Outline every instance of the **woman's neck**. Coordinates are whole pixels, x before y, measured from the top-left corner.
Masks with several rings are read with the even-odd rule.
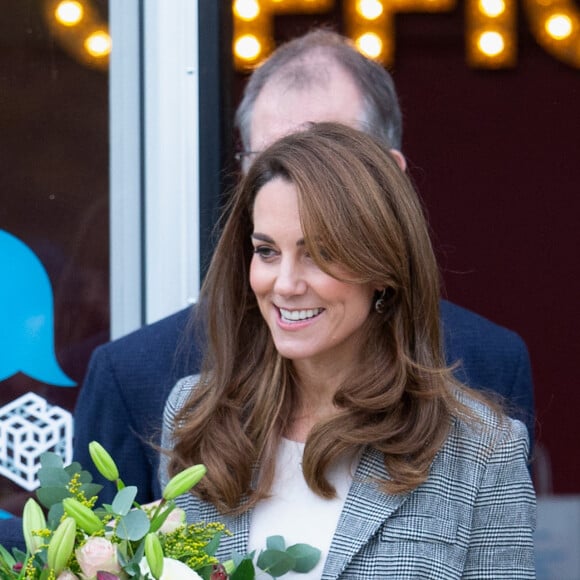
[[[307,364],[303,364],[294,364],[296,375],[296,403],[293,415],[285,435],[288,439],[305,442],[310,431],[315,424],[331,417],[338,411],[334,403],[334,398],[336,391],[343,381],[346,374],[343,370],[324,368],[323,372]]]

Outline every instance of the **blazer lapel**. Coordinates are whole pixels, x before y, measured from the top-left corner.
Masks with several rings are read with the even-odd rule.
[[[323,572],[323,579],[329,580],[338,578],[354,556],[369,540],[377,531],[386,519],[406,501],[408,494],[390,495],[378,490],[377,481],[389,478],[384,466],[383,454],[373,449],[367,449],[362,456],[354,476],[353,481],[345,502],[329,551]]]

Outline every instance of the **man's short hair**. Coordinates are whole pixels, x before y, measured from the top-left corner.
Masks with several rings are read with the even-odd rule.
[[[402,150],[402,116],[393,80],[389,72],[378,63],[363,56],[346,37],[329,30],[317,29],[279,46],[265,62],[253,71],[247,83],[235,116],[235,121],[244,149],[250,150],[250,136],[251,118],[256,100],[264,87],[270,80],[290,76],[293,86],[307,85],[320,82],[309,65],[313,60],[307,57],[317,56],[316,62],[327,59],[332,60],[351,76],[363,99],[365,125],[359,127],[384,143],[387,147]]]

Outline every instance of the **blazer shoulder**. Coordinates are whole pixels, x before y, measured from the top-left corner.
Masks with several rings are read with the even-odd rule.
[[[145,390],[160,385],[166,394],[177,379],[198,371],[201,358],[201,348],[195,336],[195,332],[189,332],[188,327],[191,309],[188,308],[99,347],[93,353],[89,366],[90,372],[99,374],[108,373],[115,377],[117,382],[125,388]]]
[[[519,334],[484,317],[466,308],[445,300],[441,300],[440,307],[441,320],[444,332],[449,331],[460,340],[469,337],[476,338],[479,343],[495,345],[497,350],[503,350],[507,349],[511,352],[527,351],[527,347]]]
[[[441,301],[441,323],[447,361],[449,365],[459,363],[455,375],[460,381],[474,388],[494,391],[509,402],[515,416],[523,419],[531,430],[533,426],[533,385],[531,364],[528,350],[523,340],[518,334],[466,309],[446,301]]]
[[[126,335],[102,345],[95,350],[95,353],[105,353],[111,357],[123,356],[133,352],[138,352],[141,356],[144,351],[167,347],[167,346],[174,347],[187,328],[188,321],[191,315],[191,309],[187,308],[155,322],[142,327]]]
[[[179,380],[172,389],[168,397],[166,405],[166,413],[169,412],[174,416],[184,405],[187,400],[196,387],[199,382],[200,376],[197,374],[187,376]]]
[[[465,456],[471,456],[473,460],[483,464],[502,447],[513,448],[520,448],[525,462],[528,455],[529,447],[529,437],[527,428],[522,421],[510,417],[499,411],[473,396],[468,391],[458,390],[457,398],[469,411],[473,415],[469,417],[458,417],[454,418],[452,427],[445,447],[452,449],[452,453],[458,453],[457,449],[462,449],[461,454],[467,449],[472,450]]]

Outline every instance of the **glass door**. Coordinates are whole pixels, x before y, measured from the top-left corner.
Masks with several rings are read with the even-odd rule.
[[[4,0],[0,24],[0,261],[2,281],[0,290],[0,509],[17,513],[30,491],[36,488],[35,475],[38,455],[47,450],[57,451],[70,460],[73,428],[71,414],[92,350],[110,337],[109,124],[109,59],[110,47],[108,1]]]

